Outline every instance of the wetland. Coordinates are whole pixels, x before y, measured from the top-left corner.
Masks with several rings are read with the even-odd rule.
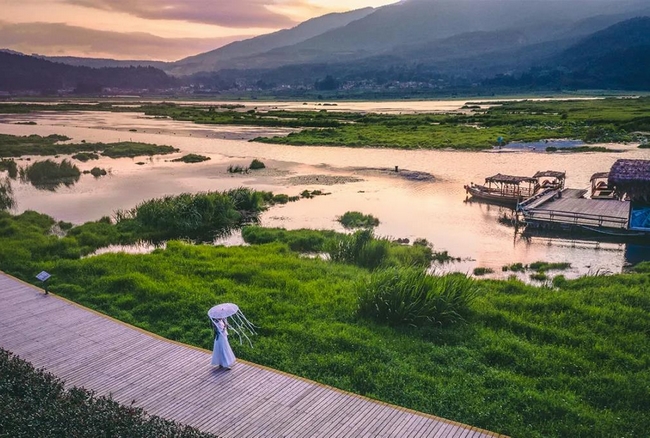
[[[639,436],[650,428],[649,357],[648,249],[642,245],[521,236],[508,220],[509,209],[465,200],[463,185],[500,172],[527,175],[549,169],[566,171],[568,187],[587,187],[591,174],[608,169],[619,157],[647,159],[639,101],[631,101],[635,110],[618,117],[620,102],[603,101],[591,117],[603,116],[595,136],[572,135],[566,140],[603,149],[571,153],[477,143],[467,148],[297,146],[248,140],[296,133],[296,126],[248,126],[202,123],[135,111],[132,106],[119,111],[91,111],[75,108],[28,111],[0,116],[0,130],[11,143],[29,140],[51,150],[43,155],[34,147],[0,162],[0,190],[12,194],[10,212],[0,212],[0,269],[29,281],[42,269],[53,274],[50,290],[84,305],[173,340],[208,348],[212,338],[203,315],[216,302],[237,301],[260,328],[254,347],[234,345],[239,357],[356,393],[518,437],[567,436]],[[38,162],[70,163],[72,154],[97,154],[88,160],[74,160],[81,175],[74,184],[45,191],[10,175]],[[366,103],[365,112],[381,107],[406,109],[406,103]],[[109,144],[145,145],[123,148],[116,158],[105,154]],[[476,118],[466,107],[475,103],[455,102],[453,112]],[[544,141],[548,128],[515,141]],[[564,118],[557,106],[557,119],[578,123],[582,108]],[[255,116],[261,108],[219,108]],[[84,173],[96,168],[108,170],[100,179]],[[85,149],[56,149],[68,145],[104,145]],[[165,154],[156,154],[153,145],[170,145]],[[584,103],[560,103],[564,111]],[[367,229],[350,231],[339,221]],[[473,280],[471,274],[500,280]],[[237,166],[249,172],[228,172]],[[413,102],[415,107],[439,105]],[[426,117],[414,110],[409,116]]]

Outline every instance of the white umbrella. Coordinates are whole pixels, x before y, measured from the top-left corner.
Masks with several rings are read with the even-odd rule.
[[[214,306],[208,312],[208,316],[212,319],[217,319],[226,318],[235,315],[239,311],[239,307],[235,304],[231,303],[225,303]]]
[[[208,311],[208,315],[211,319],[212,323],[216,325],[218,319],[230,318],[228,325],[231,331],[235,332],[238,336],[241,344],[242,344],[242,336],[247,340],[252,348],[252,344],[247,334],[255,335],[254,325],[248,321],[237,305],[233,303],[223,303],[213,307]]]

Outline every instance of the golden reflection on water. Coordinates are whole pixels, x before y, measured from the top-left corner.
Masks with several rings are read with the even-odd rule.
[[[241,186],[298,196],[304,190],[321,190],[332,194],[272,208],[262,216],[263,225],[290,228],[342,229],[335,219],[346,211],[355,210],[372,214],[382,221],[376,231],[378,235],[414,239],[422,236],[432,242],[436,250],[445,250],[464,261],[437,269],[470,272],[476,266],[493,268],[496,276],[507,276],[500,271],[503,265],[517,262],[528,263],[540,260],[572,263],[572,270],[563,274],[570,276],[603,271],[620,272],[625,263],[625,245],[608,247],[545,239],[522,239],[512,227],[499,222],[499,218],[511,212],[503,207],[466,201],[463,184],[483,182],[485,177],[498,173],[530,175],[541,169],[567,171],[567,187],[587,188],[592,173],[608,170],[617,158],[650,158],[649,152],[630,145],[615,145],[625,153],[549,154],[535,151],[501,152],[479,152],[317,147],[297,147],[246,142],[267,129],[198,125],[187,122],[146,118],[136,113],[89,113],[77,112],[8,116],[0,120],[0,132],[18,135],[58,133],[72,137],[75,141],[110,142],[129,140],[171,145],[181,149],[179,154],[133,159],[102,159],[78,164],[82,171],[97,166],[110,170],[110,175],[97,179],[85,174],[74,187],[60,189],[55,193],[43,193],[27,185],[13,184],[19,211],[31,209],[47,213],[58,219],[79,223],[113,214],[116,210],[131,208],[143,200],[168,194],[213,190],[225,190]],[[436,177],[433,182],[415,182],[401,178],[399,174],[358,170],[362,168],[393,168],[405,169],[429,173]],[[270,169],[243,175],[230,175],[226,169],[231,164],[248,165],[253,158],[262,159]],[[174,163],[169,161],[188,152],[211,156],[211,161],[196,164]],[[323,175],[359,178],[361,181],[330,185],[314,180],[313,175]],[[27,120],[37,121],[34,126],[12,124]],[[296,176],[304,176],[298,186],[293,183]]]

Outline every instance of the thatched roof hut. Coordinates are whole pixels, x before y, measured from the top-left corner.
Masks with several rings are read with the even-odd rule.
[[[631,201],[638,202],[650,203],[650,160],[618,159],[612,166],[609,173],[608,182],[610,185],[614,186],[617,193],[622,200],[626,194]]]

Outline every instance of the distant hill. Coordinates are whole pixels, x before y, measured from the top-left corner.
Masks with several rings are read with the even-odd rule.
[[[103,58],[88,58],[80,57],[58,56],[48,56],[33,54],[31,56],[58,63],[76,66],[82,66],[94,68],[113,67],[152,67],[160,69],[164,69],[168,63],[161,61],[126,60],[118,60]]]
[[[560,53],[531,68],[528,72],[519,76],[502,76],[486,81],[486,84],[519,87],[573,88],[578,89],[592,88],[634,90],[650,90],[650,17],[636,17],[616,24],[586,37]]]
[[[23,91],[32,91],[46,93],[55,93],[59,90],[73,90],[78,93],[97,93],[106,88],[112,88],[122,90],[155,90],[166,89],[178,86],[178,80],[170,77],[161,70],[150,67],[104,68],[77,67],[49,61],[39,58],[0,51],[0,91],[10,92]]]
[[[174,63],[167,69],[170,73],[178,75],[186,75],[203,71],[213,71],[233,67],[231,60],[260,54],[276,48],[292,45],[343,26],[367,16],[373,12],[374,8],[365,8],[344,13],[332,13],[306,21],[291,29],[287,29],[241,41],[231,43],[215,50],[183,59]]]

